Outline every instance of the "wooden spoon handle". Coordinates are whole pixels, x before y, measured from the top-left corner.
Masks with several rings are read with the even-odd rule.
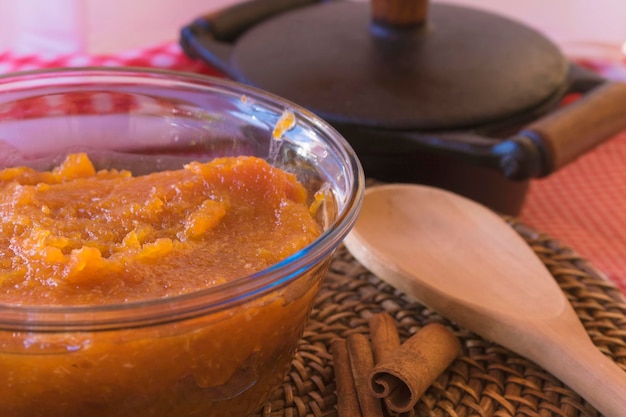
[[[550,344],[542,343],[535,348],[535,358],[528,357],[538,363],[584,398],[606,417],[622,417],[626,411],[626,372],[604,354],[586,337],[573,337],[572,331],[555,331],[555,340]]]
[[[529,125],[522,134],[531,137],[541,149],[545,156],[543,175],[547,175],[557,170],[593,148],[626,128],[626,82],[608,82],[575,102]]]

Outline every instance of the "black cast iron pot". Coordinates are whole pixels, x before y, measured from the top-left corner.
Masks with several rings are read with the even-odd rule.
[[[203,60],[232,79],[267,90],[308,108],[334,125],[354,147],[369,177],[385,181],[417,182],[445,188],[467,196],[504,213],[519,214],[531,178],[547,176],[626,127],[626,84],[609,82],[567,61],[556,45],[535,30],[507,18],[479,10],[423,0],[375,0],[368,2],[304,0],[251,0],[198,19],[181,30],[181,44],[188,55]],[[572,104],[557,109],[569,93],[580,93],[584,96]]]

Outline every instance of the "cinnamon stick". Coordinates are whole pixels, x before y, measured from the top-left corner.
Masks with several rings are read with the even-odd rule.
[[[339,417],[363,417],[359,404],[353,379],[346,340],[344,339],[335,339],[331,341],[331,350],[334,366],[337,401],[337,412]]]
[[[370,393],[369,386],[369,376],[374,366],[373,356],[371,346],[367,337],[361,334],[356,333],[351,335],[347,338],[347,345],[355,388],[362,415],[366,417],[383,417],[381,401]]]
[[[377,364],[385,361],[389,354],[399,347],[401,343],[398,331],[394,319],[387,313],[379,313],[373,315],[369,321],[369,325],[372,342],[372,349],[374,357],[374,363]]]
[[[425,326],[386,357],[384,361],[377,363],[370,375],[370,390],[374,397],[383,398],[388,409],[395,413],[406,413],[413,409],[421,396],[428,388],[461,352],[461,346],[457,337],[447,328],[440,324],[434,323]]]

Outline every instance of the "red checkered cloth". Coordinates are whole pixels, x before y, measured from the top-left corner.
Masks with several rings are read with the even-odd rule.
[[[46,56],[42,55],[17,55],[9,51],[0,54],[0,74],[48,68],[69,67],[104,66],[123,66],[165,69],[190,72],[209,75],[218,75],[218,72],[199,61],[192,60],[185,55],[179,45],[175,43],[166,43],[143,49],[131,50],[109,55],[95,55],[79,54]]]
[[[593,266],[603,272],[626,292],[626,131],[545,179],[533,181],[521,217],[528,224],[553,236],[591,261]]]
[[[626,131],[550,177],[533,182],[521,217],[524,222],[537,229],[547,233],[573,249],[591,261],[592,265],[604,273],[626,292],[626,237],[623,233],[626,229]],[[110,66],[128,66],[166,69],[212,75],[220,75],[216,71],[199,62],[187,58],[176,43],[168,43],[148,48],[101,56],[86,55],[42,56],[18,56],[8,52],[0,54],[0,73],[59,67]]]

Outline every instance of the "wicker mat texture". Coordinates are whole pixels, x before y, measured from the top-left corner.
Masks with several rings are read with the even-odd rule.
[[[601,414],[558,380],[533,363],[454,324],[378,279],[352,258],[343,245],[337,252],[313,310],[311,319],[300,342],[297,354],[283,383],[259,414],[265,417],[336,416],[336,402],[333,363],[330,351],[330,343],[333,338],[344,338],[355,332],[368,334],[368,318],[375,313],[385,311],[394,316],[403,340],[428,323],[439,322],[451,328],[462,341],[463,352],[421,398],[416,408],[416,416],[488,417],[521,416],[597,417]],[[599,348],[626,370],[626,302],[620,290],[570,249],[550,237],[531,229],[516,219],[506,220],[522,235],[548,268],[572,304],[592,339]]]

